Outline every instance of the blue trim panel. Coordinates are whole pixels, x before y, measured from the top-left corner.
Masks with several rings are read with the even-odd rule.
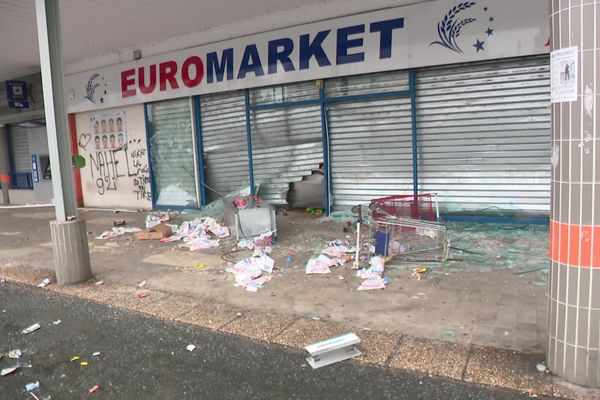
[[[329,139],[327,118],[326,105],[325,99],[326,99],[325,89],[324,87],[319,90],[319,94],[321,117],[322,141],[323,158],[324,180],[324,193],[325,211],[326,215],[330,215],[330,171],[329,148]]]
[[[248,159],[249,167],[249,171],[250,191],[252,195],[256,194],[255,192],[254,173],[253,169],[252,146],[251,126],[250,105],[250,100],[249,89],[244,89],[245,105],[246,123],[247,143]]]
[[[8,153],[9,163],[10,173],[15,173],[15,164],[13,147],[12,140],[12,134],[11,130],[10,125],[6,125],[5,128],[6,135],[7,141]]]
[[[441,214],[440,217],[443,221],[458,222],[484,223],[489,224],[526,224],[549,225],[549,217],[535,216],[528,217],[526,216],[518,217],[520,216],[510,216],[502,217],[503,216],[476,215],[445,214]]]
[[[273,103],[254,105],[250,105],[250,110],[261,110],[281,108],[299,107],[319,105],[321,103],[320,99],[318,100],[309,100],[297,101],[277,103]]]
[[[249,106],[251,110],[261,110],[282,108],[299,107],[319,105],[324,102],[325,104],[330,103],[334,103],[358,101],[363,101],[383,99],[394,98],[404,98],[412,96],[410,89],[403,91],[395,91],[344,96],[328,98],[329,97],[321,98],[321,97],[317,100],[307,100],[265,104],[253,105]]]
[[[409,75],[409,87],[411,106],[411,116],[412,138],[412,157],[413,179],[413,193],[415,202],[417,201],[418,191],[418,154],[417,131],[416,95],[416,73],[415,69],[411,69],[408,71]]]
[[[205,185],[206,179],[204,167],[203,140],[202,130],[201,107],[200,96],[193,96],[193,109],[196,132],[197,162],[198,160],[200,193],[201,198],[200,200],[202,208],[206,206],[207,202],[206,191]]]
[[[325,99],[326,103],[353,102],[351,101],[363,101],[383,99],[394,98],[405,98],[411,96],[410,90],[406,90],[404,91],[395,91],[385,92],[373,93],[358,95],[352,95],[329,98]]]
[[[156,183],[155,178],[153,173],[152,162],[150,134],[150,128],[151,122],[149,118],[149,108],[152,104],[144,104],[145,129],[146,131],[147,150],[149,166],[148,171],[149,171],[151,187],[152,206],[153,210],[156,206]]]

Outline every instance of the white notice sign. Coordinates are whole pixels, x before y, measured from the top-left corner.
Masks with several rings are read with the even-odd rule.
[[[578,47],[570,47],[556,50],[551,53],[551,102],[554,103],[577,101],[577,97]]]

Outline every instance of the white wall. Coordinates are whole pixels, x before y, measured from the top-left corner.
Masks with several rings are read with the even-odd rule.
[[[45,204],[52,202],[54,196],[53,195],[52,180],[44,179],[43,174],[44,172],[40,160],[40,156],[48,156],[49,152],[47,138],[47,131],[45,127],[40,127],[36,128],[29,128],[27,132],[29,148],[30,153],[37,156],[39,182],[33,181],[35,202]]]
[[[79,146],[79,154],[85,158],[86,166],[81,169],[81,177],[84,207],[147,209],[152,207],[144,111],[143,105],[137,105],[98,112],[76,114],[77,135]],[[125,116],[125,123],[127,131],[127,150],[95,150],[90,117],[107,112],[123,112]]]

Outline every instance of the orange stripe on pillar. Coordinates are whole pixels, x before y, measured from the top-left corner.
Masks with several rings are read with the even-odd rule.
[[[10,175],[6,174],[0,174],[0,183],[10,183],[11,181]]]
[[[600,268],[600,226],[595,226],[570,224],[565,224],[555,221],[551,221],[550,230],[550,258],[554,261],[559,263],[577,267],[594,268]]]

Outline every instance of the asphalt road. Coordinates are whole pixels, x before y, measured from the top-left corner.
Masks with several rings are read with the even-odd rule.
[[[35,290],[3,283],[0,287],[0,351],[6,354],[0,361],[0,368],[6,368],[20,362],[21,370],[0,378],[0,399],[35,399],[25,389],[25,384],[38,380],[41,387],[33,392],[38,399],[130,399],[407,399],[524,399],[529,397],[516,393],[493,390],[483,387],[347,362],[313,370],[305,364],[304,355],[278,346],[272,346],[238,337],[216,333],[192,326],[167,322],[42,290]],[[20,348],[24,355],[18,360],[8,359],[6,353],[13,348]],[[43,326],[37,331],[26,336],[20,332],[36,321]],[[192,353],[186,350],[188,343],[198,347]],[[94,393],[89,393],[89,389],[97,384],[101,387]],[[72,356],[79,356],[81,360],[70,362]],[[88,361],[88,367],[80,366],[80,361]],[[100,356],[91,356],[95,352],[100,352]]]

